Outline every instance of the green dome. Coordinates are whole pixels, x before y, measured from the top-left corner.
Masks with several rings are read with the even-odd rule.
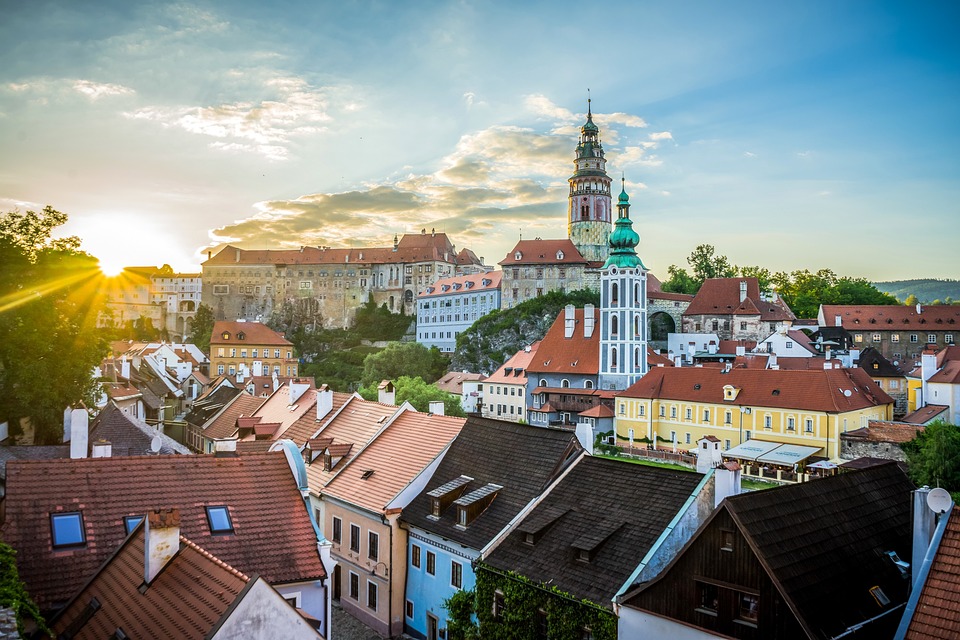
[[[582,127],[582,131],[587,132],[587,131],[594,132],[598,132],[599,130],[598,126],[592,121],[592,116],[588,116],[588,120]]]
[[[618,199],[618,203],[622,205],[629,205],[629,197],[624,188],[621,192]]]
[[[632,268],[639,267],[646,269],[636,252],[636,248],[640,241],[640,236],[633,228],[633,224],[628,215],[629,207],[629,199],[624,187],[618,199],[618,208],[621,214],[616,221],[614,230],[610,236],[609,242],[610,250],[609,257],[603,268],[614,266],[622,268]]]

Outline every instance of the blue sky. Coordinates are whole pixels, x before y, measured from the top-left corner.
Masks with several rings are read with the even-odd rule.
[[[960,6],[955,2],[745,2],[627,3],[519,2],[13,2],[0,0],[0,210],[53,206],[71,216],[65,232],[77,235],[106,266],[170,264],[180,271],[197,270],[205,251],[227,242],[251,248],[390,244],[394,234],[435,228],[496,264],[520,237],[565,237],[567,181],[589,88],[612,176],[625,174],[644,263],[662,277],[701,243],[711,243],[734,263],[783,270],[831,268],[838,273],[880,280],[919,277],[960,278],[956,247],[960,232]]]

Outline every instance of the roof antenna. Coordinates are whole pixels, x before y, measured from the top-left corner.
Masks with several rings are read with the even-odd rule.
[[[519,236],[519,240],[522,241],[522,226],[520,229]]]
[[[592,115],[591,108],[591,103],[590,90],[588,87],[588,119],[593,116]]]

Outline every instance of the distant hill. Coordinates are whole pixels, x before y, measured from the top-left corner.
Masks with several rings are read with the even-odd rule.
[[[944,303],[960,301],[960,280],[919,279],[907,280],[881,282],[873,282],[874,286],[881,291],[888,293],[903,301],[912,294],[922,303],[929,304],[937,300]]]

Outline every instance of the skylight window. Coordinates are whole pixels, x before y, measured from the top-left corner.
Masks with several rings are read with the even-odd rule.
[[[128,516],[124,517],[124,525],[126,534],[129,535],[137,526],[143,519],[143,516],[139,515],[134,516]]]
[[[209,526],[212,534],[222,534],[233,533],[234,530],[227,506],[210,506],[206,508]]]
[[[66,513],[51,514],[52,546],[56,548],[80,546],[86,543],[84,532],[83,521],[81,512],[70,512]]]

